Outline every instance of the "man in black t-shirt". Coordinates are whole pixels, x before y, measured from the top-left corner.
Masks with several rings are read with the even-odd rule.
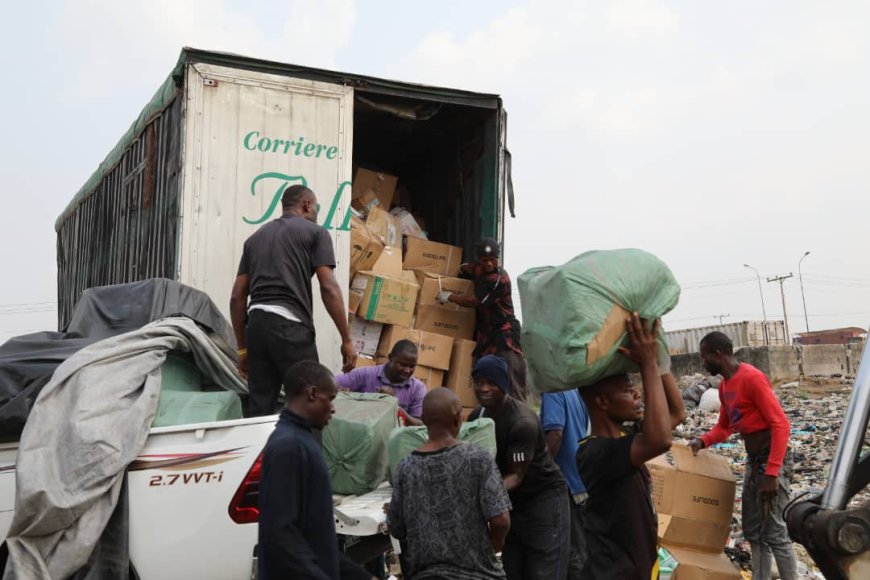
[[[651,495],[651,480],[644,462],[670,450],[672,431],[685,417],[681,394],[670,374],[660,376],[657,360],[658,347],[656,338],[659,322],[653,323],[652,328],[635,313],[627,322],[630,348],[620,347],[620,351],[640,366],[643,388],[643,401],[627,375],[614,375],[580,390],[589,411],[591,422],[591,435],[581,441],[577,456],[578,470],[588,492],[583,521],[589,557],[583,576],[597,580],[646,580],[658,578],[657,559],[657,519]]]
[[[549,455],[543,430],[536,414],[524,404],[511,397],[508,366],[504,359],[494,355],[487,355],[478,360],[472,371],[475,393],[480,405],[468,416],[471,421],[483,416],[491,418],[495,421],[497,451],[496,462],[512,503],[511,526],[503,551],[502,560],[508,580],[564,580],[567,576],[570,545],[570,524],[567,488],[560,471]]]
[[[318,360],[314,329],[311,279],[316,274],[320,287],[322,301],[342,337],[343,372],[353,369],[356,353],[350,338],[346,310],[341,289],[334,275],[335,259],[331,239],[326,229],[317,224],[317,199],[313,191],[301,185],[287,187],[282,196],[283,216],[262,226],[246,240],[232,292],[230,306],[231,319],[239,350],[239,372],[248,379],[249,395],[246,416],[268,415],[274,412],[282,379],[291,366],[301,360]]]

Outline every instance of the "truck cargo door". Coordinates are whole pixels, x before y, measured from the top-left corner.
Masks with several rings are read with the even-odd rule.
[[[341,288],[348,288],[350,182],[351,178],[353,115],[353,89],[345,86],[204,63],[189,63],[186,71],[184,156],[178,280],[208,293],[220,309],[229,317],[229,297],[245,240],[262,225],[282,215],[280,197],[287,185],[304,184],[316,192],[320,206],[319,223],[328,229],[333,239],[337,263],[336,274]],[[316,278],[313,283],[314,316],[320,360],[334,371],[341,370],[340,340],[333,324],[322,305]]]

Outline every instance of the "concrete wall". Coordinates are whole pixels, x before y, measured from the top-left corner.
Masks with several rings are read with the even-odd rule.
[[[823,345],[752,347],[739,348],[734,355],[739,361],[749,363],[763,371],[774,382],[791,379],[801,376],[829,376],[837,374],[853,378],[857,373],[864,347],[864,342],[845,345]],[[672,355],[672,373],[677,377],[698,373],[705,374],[699,353]]]

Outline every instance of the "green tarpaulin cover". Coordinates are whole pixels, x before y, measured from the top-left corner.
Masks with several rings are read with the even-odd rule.
[[[428,432],[426,426],[415,426],[413,427],[396,427],[389,436],[388,444],[389,464],[389,474],[391,483],[393,482],[398,464],[413,451],[428,440]],[[459,440],[467,441],[484,447],[494,458],[496,453],[495,425],[493,420],[489,418],[481,418],[474,421],[463,423],[460,429]]]
[[[240,397],[237,393],[228,391],[220,391],[210,392],[161,389],[158,405],[158,409],[151,427],[161,427],[240,419],[243,417]]]
[[[335,413],[323,432],[322,446],[334,493],[345,495],[360,495],[373,490],[386,479],[388,463],[387,442],[391,432],[396,425],[398,404],[395,397],[383,394],[341,392],[334,401]]]
[[[518,279],[523,319],[522,342],[532,386],[539,391],[560,391],[592,384],[603,378],[616,374],[637,371],[637,367],[618,352],[618,347],[627,345],[625,322],[631,312],[636,311],[644,318],[651,320],[662,317],[678,304],[680,287],[667,265],[651,254],[635,248],[605,251],[592,251],[581,254],[562,266],[533,268],[522,274]],[[663,330],[660,334],[660,363],[666,366],[669,356]]]

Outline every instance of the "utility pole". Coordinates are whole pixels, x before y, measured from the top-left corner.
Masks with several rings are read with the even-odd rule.
[[[755,272],[757,279],[763,314],[763,334],[764,342],[766,346],[770,344],[768,326],[763,292],[761,282],[760,274],[756,268],[748,264],[744,264],[744,267],[751,269]]]
[[[723,323],[723,319],[731,316],[730,313],[728,314],[724,314],[716,315],[715,317],[719,319],[719,325],[721,326]]]
[[[790,335],[784,290],[784,281],[789,278],[793,277],[793,273],[786,275],[775,277],[767,278],[767,282],[779,282],[781,291],[785,332],[785,339],[786,345],[792,344]]]
[[[810,251],[806,251],[799,260],[798,265],[801,294],[805,319],[806,328],[806,332],[809,333],[808,318],[803,284],[802,279],[801,267],[801,263],[810,253]]]

